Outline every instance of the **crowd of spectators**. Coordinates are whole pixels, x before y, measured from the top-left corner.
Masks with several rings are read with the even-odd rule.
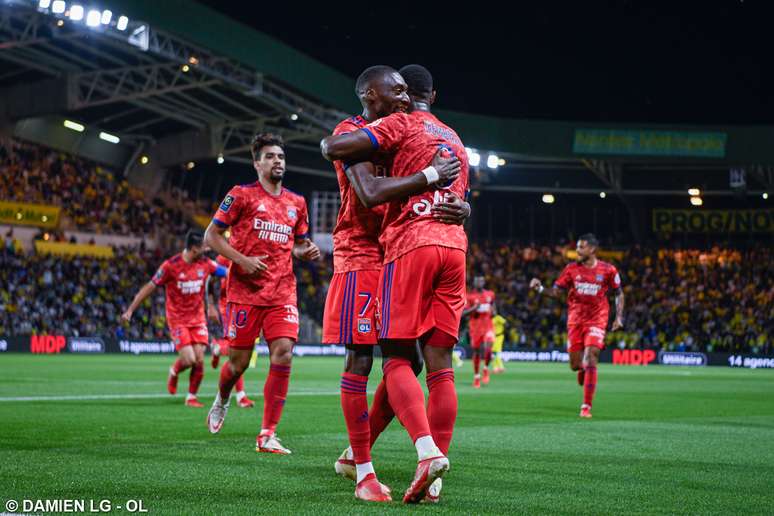
[[[15,248],[11,240],[7,236],[0,252],[0,336],[39,334],[57,334],[86,337],[91,336],[114,337],[120,339],[168,339],[165,314],[164,288],[157,289],[134,314],[131,324],[123,325],[119,320],[121,314],[128,306],[137,290],[151,278],[156,269],[166,257],[159,252],[139,248],[116,248],[114,259],[101,259],[89,257],[68,257],[25,253]],[[327,258],[319,262],[298,264],[296,270],[299,283],[299,309],[313,328],[307,330],[309,338],[319,338],[319,329],[327,288],[332,272],[332,261]],[[214,337],[221,331],[218,323],[210,321]],[[220,295],[217,286],[212,284],[213,295]]]
[[[620,270],[626,301],[624,330],[607,334],[607,345],[619,348],[648,348],[683,351],[774,353],[774,251],[767,245],[740,250],[714,249],[704,250],[648,250],[636,247],[609,259]],[[566,338],[566,304],[537,294],[528,288],[529,279],[537,276],[547,285],[552,284],[568,261],[563,247],[519,246],[511,243],[471,245],[469,256],[469,275],[482,272],[487,279],[487,286],[496,292],[498,310],[507,319],[506,345],[534,346],[544,348],[565,346]]]
[[[113,174],[90,162],[46,148],[11,141],[0,147],[0,200],[60,206],[73,229],[90,232],[140,236],[178,234],[184,233],[188,225],[182,211],[167,206],[159,200],[148,201],[143,192],[129,185],[126,180],[114,178]]]

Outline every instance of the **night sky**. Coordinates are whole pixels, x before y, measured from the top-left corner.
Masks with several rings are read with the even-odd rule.
[[[415,61],[428,67],[434,75],[441,108],[512,117],[600,121],[729,124],[774,123],[771,23],[767,2],[739,1],[704,2],[604,1],[570,2],[513,2],[509,8],[486,8],[484,2],[444,11],[418,7],[413,3],[390,3],[362,6],[361,11],[342,14],[347,4],[327,3],[310,8],[291,2],[247,5],[241,1],[203,0],[204,4],[270,35],[354,78],[366,67],[373,64],[387,64],[398,67]]]

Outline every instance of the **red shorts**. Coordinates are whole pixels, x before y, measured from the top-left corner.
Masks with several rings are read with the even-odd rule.
[[[209,337],[207,325],[189,326],[181,326],[170,328],[170,334],[176,350],[177,352],[184,347],[194,344],[209,345]]]
[[[384,266],[381,272],[378,297],[380,304],[375,317],[380,327],[379,339],[415,339],[435,328],[456,338],[458,335],[462,312],[465,306],[466,288],[465,252],[459,249],[436,246],[425,246],[413,250]]]
[[[487,344],[491,346],[494,342],[495,338],[494,330],[489,330],[484,332],[470,331],[470,341],[472,349],[479,349],[482,344]]]
[[[322,343],[327,344],[334,344],[377,345],[377,336],[374,320],[374,315],[376,307],[376,296],[380,270],[362,270],[334,274],[329,286],[324,310]]]
[[[567,348],[568,352],[574,352],[583,351],[585,347],[595,347],[600,349],[604,349],[605,328],[600,326],[579,324],[577,325],[568,326],[568,339]]]
[[[228,303],[226,320],[224,327],[226,344],[230,347],[237,349],[252,349],[263,331],[264,338],[270,343],[280,338],[288,338],[297,341],[299,325],[297,309],[295,305],[258,306],[234,303]]]

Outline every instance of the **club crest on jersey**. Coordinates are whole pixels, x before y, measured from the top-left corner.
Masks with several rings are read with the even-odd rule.
[[[204,271],[200,270],[197,271],[197,275],[199,278],[203,278],[204,276]]]
[[[361,333],[370,333],[371,331],[371,320],[367,318],[359,318],[358,321],[358,332]]]
[[[231,195],[227,195],[222,202],[219,209],[224,212],[228,212],[234,201],[234,197]]]
[[[603,280],[603,276],[599,274],[597,274],[596,277],[596,281],[601,281]]]
[[[296,220],[297,218],[297,210],[294,208],[288,208],[287,211],[288,217],[293,220]]]

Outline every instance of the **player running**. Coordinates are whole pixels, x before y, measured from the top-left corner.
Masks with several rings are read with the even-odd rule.
[[[485,283],[485,278],[479,275],[474,278],[473,289],[467,292],[467,307],[463,312],[463,316],[469,315],[469,331],[472,353],[472,359],[474,371],[473,388],[480,388],[482,383],[486,386],[490,381],[489,366],[492,355],[492,348],[495,336],[492,318],[495,312],[495,296],[493,291],[484,289]],[[484,363],[483,378],[480,373],[481,348],[483,348]]]
[[[430,183],[427,175],[421,171],[406,177],[384,177],[390,169],[391,157],[383,153],[374,156],[372,161],[346,165],[341,161],[334,161],[342,202],[333,236],[334,274],[327,294],[323,324],[323,343],[344,345],[346,349],[345,368],[341,378],[341,402],[351,444],[335,464],[337,473],[356,481],[355,497],[370,501],[390,501],[389,489],[378,482],[371,460],[370,450],[376,438],[394,417],[383,382],[377,389],[372,408],[372,417],[368,417],[367,383],[373,362],[373,348],[377,343],[377,334],[373,319],[379,276],[384,255],[377,239],[385,210],[371,207],[395,199],[405,198],[426,189]],[[334,130],[334,135],[356,131],[370,122],[394,112],[405,112],[409,105],[405,82],[398,72],[386,66],[374,66],[365,70],[356,81],[356,91],[363,107],[362,115],[343,120]],[[438,175],[431,178],[437,182],[453,181],[458,176],[461,165],[456,157],[443,157],[439,151],[432,162]],[[461,223],[469,210],[464,202],[456,223]]]
[[[505,372],[504,363],[502,357],[502,353],[505,337],[505,329],[507,322],[505,318],[500,314],[496,313],[492,320],[495,336],[495,340],[492,349],[492,353],[494,361],[493,369],[492,373],[497,374]]]
[[[210,275],[222,277],[226,276],[226,269],[204,256],[205,249],[200,232],[190,231],[186,235],[184,251],[163,262],[151,280],[138,291],[130,305],[120,318],[127,323],[131,320],[133,314],[146,298],[150,296],[158,286],[164,286],[166,297],[166,317],[170,335],[175,345],[178,357],[170,369],[167,387],[170,394],[176,394],[179,374],[190,367],[189,389],[184,405],[191,407],[204,407],[197,399],[197,393],[204,375],[203,356],[209,340],[204,307],[205,285]]]
[[[584,397],[579,417],[592,418],[591,409],[597,382],[597,366],[600,352],[604,347],[604,340],[608,321],[609,307],[607,292],[612,289],[615,294],[616,312],[611,331],[615,331],[623,327],[624,296],[618,271],[613,265],[597,259],[598,239],[592,234],[586,234],[579,237],[576,247],[578,257],[576,262],[567,265],[551,288],[545,288],[537,277],[530,280],[530,287],[539,293],[558,298],[561,290],[567,290],[568,316],[567,320],[568,340],[568,349],[570,356],[570,368],[578,373],[578,382],[584,389]]]
[[[449,185],[428,189],[407,199],[389,202],[380,239],[385,255],[377,298],[381,304],[376,317],[380,324],[379,336],[382,349],[387,359],[383,366],[389,401],[399,419],[408,431],[417,450],[418,463],[414,478],[403,498],[404,503],[415,503],[424,498],[429,486],[449,469],[448,451],[457,411],[457,396],[454,386],[451,359],[465,302],[465,257],[467,239],[462,226],[445,224],[433,216],[433,205],[443,201],[452,193],[461,198],[466,194],[468,182],[468,164],[464,146],[455,132],[429,112],[436,96],[429,71],[418,65],[410,65],[399,70],[409,87],[408,92],[412,101],[410,114],[396,113],[378,120],[355,132],[326,138],[322,143],[323,152],[329,159],[349,161],[366,158],[378,152],[386,152],[393,156],[392,177],[405,177],[426,166],[429,178],[434,176],[429,166],[438,149],[443,148],[460,159],[462,166],[459,178]],[[416,339],[420,339],[427,369],[428,405],[425,409],[423,392],[412,370],[410,356],[414,353]]]
[[[298,314],[296,300],[296,282],[291,259],[317,260],[321,253],[308,237],[308,220],[306,203],[303,197],[282,187],[285,170],[284,143],[280,137],[272,134],[257,134],[251,147],[253,164],[259,178],[255,183],[233,187],[225,197],[205,233],[205,241],[219,254],[231,260],[227,290],[225,337],[229,347],[229,367],[222,367],[218,392],[206,420],[211,433],[220,432],[229,405],[231,390],[248,365],[253,348],[262,331],[270,349],[270,369],[264,387],[264,408],[261,429],[256,439],[256,452],[290,454],[275,434],[285,403],[289,382],[293,347],[298,335]],[[224,233],[230,227],[231,239],[226,241]]]
[[[228,341],[224,338],[219,338],[214,340],[212,347],[212,368],[217,370],[219,362],[221,356],[228,356],[229,350]],[[228,280],[228,274],[221,279],[219,303],[218,304],[219,314],[222,327],[225,328],[226,324],[227,313],[226,309],[227,305],[226,296]],[[254,407],[254,403],[247,395],[244,389],[244,375],[240,376],[235,384],[236,396],[238,405],[243,408],[250,408]],[[228,269],[232,262],[228,259],[219,255],[216,259],[216,263]],[[229,363],[227,360],[222,366],[222,368],[230,367]]]

